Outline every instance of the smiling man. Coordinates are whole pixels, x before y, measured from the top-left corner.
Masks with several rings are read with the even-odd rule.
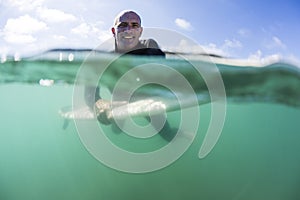
[[[143,31],[143,27],[141,25],[141,18],[137,13],[133,11],[123,11],[115,17],[114,25],[111,29],[113,35],[115,39],[115,52],[124,55],[131,55],[152,56],[156,56],[165,57],[165,53],[160,49],[156,41],[152,39],[140,40]],[[112,124],[114,125],[112,116],[110,111],[114,108],[123,105],[128,104],[128,102],[118,101],[111,102],[111,101],[100,98],[100,91],[98,87],[85,86],[85,100],[87,104],[90,108],[94,108],[98,121],[103,124]],[[159,114],[151,116],[153,118],[147,117],[145,118],[150,121],[153,120],[153,126],[158,130],[160,135],[165,139],[169,141],[174,137],[174,132],[176,135],[176,132],[171,131],[169,124],[166,120],[164,114]],[[165,123],[162,129],[156,124],[160,124],[161,121]]]
[[[152,39],[140,40],[143,31],[143,27],[141,25],[141,18],[136,12],[128,10],[130,11],[123,11],[116,16],[115,20],[114,25],[111,30],[115,39],[115,52],[120,53],[138,55],[156,55],[165,56],[165,53],[160,50],[158,45],[156,41]]]
[[[135,12],[130,10],[126,10],[119,13],[115,18],[114,25],[111,29],[113,35],[115,39],[115,53],[118,53],[126,55],[131,54],[129,55],[160,56],[165,57],[165,53],[160,49],[156,41],[152,39],[140,40],[143,31],[143,27],[141,25],[141,19],[139,15]],[[87,104],[90,108],[94,108],[94,106],[98,107],[98,106],[103,104],[104,100],[100,97],[99,87],[85,86],[85,100]]]
[[[135,55],[154,56],[160,56],[165,57],[165,53],[160,49],[156,41],[152,39],[140,40],[143,31],[143,27],[141,25],[141,19],[139,15],[135,12],[130,10],[126,10],[119,13],[115,18],[114,25],[111,29],[113,35],[115,39],[115,53]],[[85,100],[87,104],[90,108],[94,108],[94,106],[98,107],[103,105],[104,100],[100,97],[99,87],[85,86]]]
[[[115,19],[114,27],[111,28],[113,34],[115,38],[115,51],[118,52],[127,52],[127,51],[135,48],[139,43],[139,39],[142,34],[143,28],[142,26],[141,28],[141,20],[140,18],[135,12],[131,11],[122,11]]]

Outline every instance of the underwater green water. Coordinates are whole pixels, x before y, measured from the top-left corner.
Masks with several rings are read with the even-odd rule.
[[[94,158],[83,146],[76,131],[75,123],[71,121],[67,128],[63,128],[64,120],[58,114],[58,110],[63,106],[70,104],[73,89],[71,85],[44,87],[37,85],[15,84],[0,85],[1,98],[0,103],[1,116],[0,139],[0,199],[135,199],[298,199],[300,180],[300,142],[300,109],[278,104],[251,103],[229,104],[223,132],[217,144],[211,153],[203,159],[199,159],[197,155],[209,122],[210,110],[209,104],[200,106],[201,118],[199,131],[192,145],[182,157],[168,167],[154,172],[143,174],[133,174],[120,172],[105,166]],[[111,132],[111,139],[118,144],[126,146],[127,142],[124,135]],[[169,121],[172,126],[176,126],[178,122],[171,114]],[[165,142],[159,137],[151,145]]]
[[[57,52],[17,61],[9,60],[0,64],[0,177],[0,200],[51,200],[55,199],[90,200],[94,199],[125,200],[163,200],[167,199],[178,200],[186,199],[233,200],[289,200],[296,200],[300,198],[300,85],[300,68],[284,63],[273,63],[263,67],[247,66],[235,66],[228,64],[217,64],[223,79],[226,92],[227,103],[225,122],[219,139],[210,153],[200,160],[198,153],[209,127],[212,110],[203,80],[190,69],[187,63],[177,60],[168,60],[164,63],[177,70],[189,80],[199,99],[199,107],[192,107],[180,110],[176,104],[168,105],[169,93],[163,88],[149,88],[143,93],[149,95],[161,95],[166,102],[167,118],[171,128],[179,128],[181,121],[181,114],[187,109],[199,109],[200,113],[199,128],[191,145],[181,157],[167,167],[147,173],[126,173],[109,167],[96,159],[85,146],[75,120],[66,120],[58,113],[61,108],[72,105],[73,100],[75,78],[86,54],[74,54],[78,60],[70,61],[57,61]],[[116,130],[112,125],[107,126],[99,125],[104,131],[107,138],[115,145],[128,151],[139,153],[155,151],[170,143],[157,134],[149,139],[133,138],[121,131]],[[122,61],[102,79],[110,87],[120,75],[130,69],[132,64],[138,65],[146,61],[137,58]],[[107,55],[101,55],[98,65],[107,63]],[[155,71],[159,79],[168,78],[168,74]],[[180,87],[183,96],[189,99],[190,95]],[[136,118],[136,122],[144,124],[146,118]],[[83,133],[90,134],[93,130],[88,129]],[[89,78],[83,81],[89,85]],[[106,156],[113,152],[105,151]],[[93,123],[92,119],[85,123]],[[196,61],[202,65],[203,61]],[[150,69],[146,74],[152,73]],[[118,67],[122,63],[122,68]]]

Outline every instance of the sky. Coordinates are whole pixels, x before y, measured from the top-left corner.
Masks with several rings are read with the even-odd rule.
[[[116,0],[0,0],[0,54],[2,58],[8,55],[18,55],[23,56],[40,52],[53,48],[94,48],[113,36],[110,31],[115,17],[120,11],[129,9],[134,10],[141,15],[143,28],[165,29],[177,32],[189,38],[208,53],[213,53],[232,58],[262,60],[270,57],[277,58],[282,58],[300,63],[300,53],[299,49],[300,39],[300,1],[294,0],[265,0],[261,1],[245,0],[147,0],[129,0],[125,1]],[[175,51],[200,50],[180,42]],[[163,41],[158,41],[162,49],[171,50],[170,47],[164,46]]]

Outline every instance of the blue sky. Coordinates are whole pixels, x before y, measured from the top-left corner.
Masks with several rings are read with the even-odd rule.
[[[151,27],[164,28],[176,31],[194,40],[207,51],[234,58],[251,59],[263,59],[267,57],[279,57],[299,62],[300,58],[299,43],[300,45],[300,3],[296,0],[256,1],[250,0],[204,0],[154,0],[150,1],[132,0],[123,1],[119,0],[34,0],[0,0],[0,55],[18,54],[22,55],[33,54],[51,48],[65,47],[80,48],[94,48],[101,43],[111,37],[110,29],[116,14],[125,9],[132,9],[141,14],[144,28]]]

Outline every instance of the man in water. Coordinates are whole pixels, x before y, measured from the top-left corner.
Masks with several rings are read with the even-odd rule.
[[[114,26],[111,30],[113,35],[115,39],[115,52],[118,53],[137,55],[165,56],[165,53],[160,50],[157,42],[152,39],[144,40],[140,40],[143,31],[143,27],[141,25],[141,18],[136,12],[132,11],[122,11],[115,19]]]
[[[113,35],[115,40],[115,53],[118,53],[126,55],[137,55],[160,56],[165,57],[165,53],[160,49],[156,41],[152,39],[140,40],[143,31],[143,27],[141,25],[141,18],[136,12],[128,10],[130,11],[123,11],[115,17],[114,25],[111,29]],[[90,107],[94,106],[97,116],[98,121],[104,124],[112,124],[112,116],[108,116],[108,112],[112,106],[123,105],[121,102],[113,102],[113,105],[109,101],[102,99],[99,94],[99,88],[95,89],[94,87],[86,87],[85,94],[86,102]],[[165,115],[157,115],[153,118],[156,120],[164,120]],[[170,141],[171,137],[166,135],[161,135],[166,139]],[[167,121],[163,129],[170,129]],[[94,97],[90,95],[94,95]]]

